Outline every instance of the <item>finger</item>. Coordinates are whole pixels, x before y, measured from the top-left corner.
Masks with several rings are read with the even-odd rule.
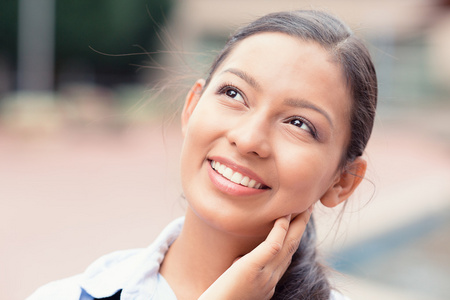
[[[300,242],[309,220],[312,212],[312,206],[310,208],[297,216],[291,221],[288,232],[287,232],[283,246],[280,252],[270,263],[274,269],[278,269],[280,276],[281,277],[289,266],[292,259],[292,255],[296,252],[299,246]]]
[[[236,263],[236,262],[242,258],[244,256],[237,256],[239,257],[235,258],[232,264]]]
[[[274,224],[273,228],[272,229],[269,233],[265,241],[271,244],[277,244],[282,247],[289,230],[290,226],[291,219],[291,215],[289,215],[277,219]]]
[[[261,269],[263,268],[279,254],[283,247],[285,239],[289,229],[290,215],[288,216],[282,217],[276,220],[272,229],[269,233],[265,241],[264,241],[253,250],[242,258],[247,261],[254,264]]]
[[[289,228],[289,230],[286,237],[286,242],[294,240],[296,240],[300,241],[301,238],[304,232],[312,214],[314,204],[305,211],[295,217],[291,222]]]

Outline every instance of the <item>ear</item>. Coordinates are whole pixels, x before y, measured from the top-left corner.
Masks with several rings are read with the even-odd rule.
[[[205,80],[204,79],[200,79],[195,82],[195,83],[191,88],[186,97],[184,105],[181,116],[182,128],[182,132],[184,137],[187,126],[189,120],[200,98],[205,84]]]
[[[349,198],[357,187],[361,182],[364,177],[366,170],[367,166],[367,162],[362,158],[358,156],[353,162],[349,163],[343,171],[339,174],[337,176],[331,187],[325,193],[320,200],[324,206],[329,207],[334,207],[341,203]]]

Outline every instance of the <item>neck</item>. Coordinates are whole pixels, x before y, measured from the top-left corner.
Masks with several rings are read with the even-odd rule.
[[[238,236],[224,232],[210,226],[201,219],[196,216],[194,212],[188,208],[184,225],[181,234],[169,249],[161,266],[160,272],[169,283],[171,287],[174,291],[178,299],[196,299],[223,273],[227,270],[236,259],[249,252],[261,242],[260,238],[256,239],[252,239],[247,237]]]

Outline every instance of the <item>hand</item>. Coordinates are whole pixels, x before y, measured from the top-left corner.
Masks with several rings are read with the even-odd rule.
[[[238,299],[242,300],[265,299],[269,299],[273,296],[276,285],[287,269],[291,262],[292,256],[298,248],[300,241],[310,217],[312,210],[312,206],[308,210],[297,216],[291,221],[291,216],[282,217],[275,221],[274,226],[265,240],[253,250],[238,260],[228,269],[200,296],[199,300],[221,300]]]

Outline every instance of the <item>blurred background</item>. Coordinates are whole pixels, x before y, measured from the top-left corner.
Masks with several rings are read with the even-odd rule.
[[[98,1],[10,0],[0,2],[0,283],[0,299],[21,300],[45,283],[81,272],[96,258],[111,251],[147,246],[170,220],[183,214],[184,204],[178,174],[178,158],[181,142],[177,111],[190,84],[203,75],[209,63],[236,27],[272,11],[300,9],[321,9],[331,12],[349,24],[368,43],[377,68],[380,92],[378,114],[374,131],[366,156],[369,161],[369,170],[362,188],[349,202],[340,219],[342,207],[332,211],[320,207],[316,210],[321,250],[327,262],[338,271],[333,275],[337,288],[352,299],[450,299],[450,0],[360,0],[296,1],[243,0],[170,0]]]

